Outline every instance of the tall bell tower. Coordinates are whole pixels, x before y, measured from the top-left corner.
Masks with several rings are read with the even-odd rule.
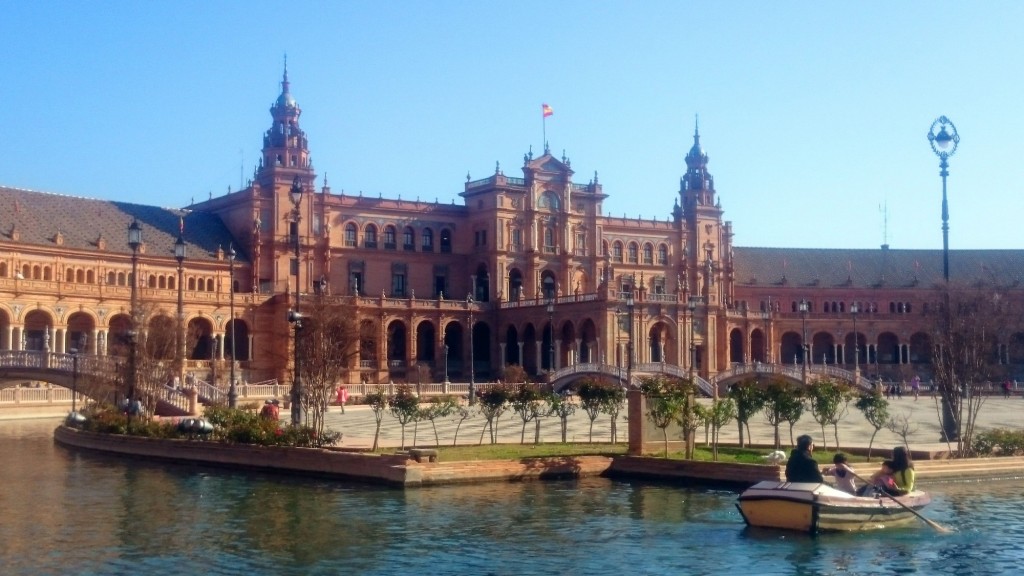
[[[312,190],[315,176],[309,152],[307,137],[299,124],[301,109],[291,94],[286,59],[285,61],[281,93],[270,109],[274,124],[265,133],[260,164],[257,170],[256,181],[263,189],[273,190],[285,186],[290,186],[297,175],[307,189]]]

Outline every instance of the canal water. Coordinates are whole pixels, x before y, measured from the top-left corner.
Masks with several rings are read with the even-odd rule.
[[[956,532],[942,535],[926,525],[892,531],[816,537],[746,528],[735,508],[736,492],[656,483],[605,480],[499,483],[403,491],[330,481],[125,459],[66,449],[52,442],[55,420],[0,421],[0,575],[75,574],[79,575],[180,574],[384,575],[681,574],[1018,574],[1024,562],[1024,498],[1018,481],[928,485],[935,500],[926,515]]]

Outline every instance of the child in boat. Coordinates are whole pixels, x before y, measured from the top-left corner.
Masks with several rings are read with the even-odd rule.
[[[836,487],[841,490],[848,493],[853,494],[857,494],[857,488],[855,482],[855,470],[848,465],[846,455],[842,453],[838,453],[834,455],[833,461],[834,465],[830,467],[825,468],[824,473],[826,475],[836,477]]]
[[[897,496],[905,494],[897,485],[894,478],[893,461],[887,460],[882,463],[881,468],[870,477],[869,483],[862,487],[857,491],[857,495],[861,496],[870,495],[870,490],[874,489],[892,496]]]

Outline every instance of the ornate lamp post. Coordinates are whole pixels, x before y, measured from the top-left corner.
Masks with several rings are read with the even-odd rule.
[[[950,329],[949,306],[949,285],[948,211],[947,192],[948,158],[954,154],[958,146],[959,136],[954,124],[946,116],[941,116],[933,122],[929,132],[928,137],[932,150],[940,159],[940,175],[942,179],[942,204],[941,209],[943,240],[943,269],[946,286],[944,312],[944,330],[947,334]],[[955,416],[947,394],[942,394],[942,441],[958,440],[959,435]]]
[[[230,336],[231,340],[230,351],[231,361],[229,376],[230,380],[228,396],[228,403],[230,408],[236,408],[237,404],[237,393],[235,367],[236,355],[235,332],[234,299],[234,267],[236,256],[236,251],[230,243],[228,252],[229,262],[229,298]]]
[[[475,404],[475,375],[474,352],[474,333],[473,328],[474,324],[473,319],[473,310],[474,300],[472,294],[467,294],[466,302],[469,314],[469,355],[470,363],[468,397],[468,402],[471,406]]]
[[[174,254],[178,264],[177,271],[177,281],[178,285],[177,304],[176,351],[178,362],[178,374],[179,382],[183,382],[184,378],[185,356],[185,350],[186,346],[185,335],[183,303],[183,291],[184,287],[183,270],[183,263],[187,256],[187,246],[180,233],[174,245]]]
[[[554,362],[555,349],[554,338],[554,326],[553,322],[554,302],[554,298],[549,298],[546,308],[549,318],[549,375],[555,371]]]
[[[128,379],[128,421],[130,425],[132,413],[135,409],[135,392],[137,381],[137,360],[138,316],[137,304],[138,278],[137,272],[138,266],[138,252],[142,242],[142,228],[134,218],[128,229],[128,244],[132,251],[132,270],[130,304],[131,325],[127,335],[129,340]]]
[[[302,400],[301,359],[299,344],[301,325],[300,300],[300,274],[301,270],[300,257],[300,241],[299,226],[301,219],[300,207],[304,191],[300,178],[296,175],[289,193],[293,206],[292,216],[293,222],[294,259],[293,264],[296,281],[295,292],[295,307],[289,314],[289,320],[294,324],[294,355],[293,360],[294,370],[293,383],[291,393],[291,421],[294,426],[300,425],[302,417]]]
[[[947,283],[949,279],[948,216],[948,208],[946,179],[948,175],[948,158],[955,154],[959,141],[959,137],[956,129],[952,122],[945,116],[941,116],[933,122],[928,137],[932,150],[940,159],[940,175],[942,179],[942,205],[941,209],[943,240],[943,249],[944,279]]]
[[[633,317],[635,302],[631,286],[629,291],[626,296],[626,302],[628,318],[627,325],[628,334],[627,343],[627,385],[632,388],[633,350],[633,342],[634,338],[633,331]]]

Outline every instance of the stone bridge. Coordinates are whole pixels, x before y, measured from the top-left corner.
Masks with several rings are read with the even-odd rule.
[[[872,390],[872,384],[858,372],[850,371],[836,366],[822,365],[791,365],[759,363],[755,364],[740,364],[717,374],[712,378],[712,382],[724,389],[735,383],[760,377],[767,379],[772,378],[802,385],[809,384],[824,379],[830,379],[846,383],[856,388],[868,391]]]
[[[689,372],[676,365],[668,363],[640,363],[634,364],[631,371],[624,367],[597,363],[580,363],[564,367],[550,374],[549,381],[555,391],[559,391],[567,387],[576,381],[586,377],[600,377],[611,378],[624,387],[631,387],[639,385],[639,378],[647,375],[660,374],[686,379],[690,377]],[[704,395],[709,397],[713,396],[713,384],[698,375],[693,376],[699,389]],[[631,373],[632,382],[627,382]]]
[[[777,364],[749,364],[735,366],[714,376],[709,381],[698,375],[694,375],[697,386],[705,396],[712,397],[716,385],[721,395],[734,383],[758,377],[779,379],[802,385],[808,384],[827,378],[839,381],[867,391],[873,390],[869,381],[857,373],[834,366],[816,365],[798,366]],[[550,374],[550,381],[554,390],[560,391],[578,380],[587,377],[601,377],[610,378],[618,382],[623,386],[639,384],[639,378],[647,375],[660,374],[686,379],[690,378],[689,372],[677,365],[666,363],[635,363],[631,372],[633,382],[627,382],[629,372],[625,367],[596,363],[580,363],[564,367]]]
[[[7,351],[0,351],[0,389],[31,381],[45,381],[68,389],[77,388],[78,394],[100,401],[113,402],[116,397],[126,395],[117,377],[120,365],[127,360],[121,357],[84,354],[57,353],[45,351]],[[189,397],[181,391],[165,386],[154,386],[152,391],[158,414],[171,415],[181,415],[190,413]]]

